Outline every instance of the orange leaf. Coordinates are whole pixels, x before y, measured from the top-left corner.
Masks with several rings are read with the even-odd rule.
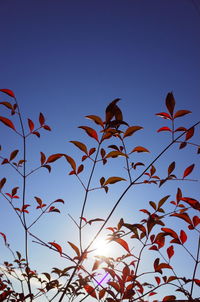
[[[0,89],[0,91],[10,96],[11,97],[15,98],[15,96],[13,91],[9,89]]]
[[[106,290],[104,288],[100,290],[99,293],[99,299],[101,299],[105,296]]]
[[[68,241],[68,242],[72,248],[73,248],[76,253],[79,258],[80,256],[80,252],[77,246],[72,243]]]
[[[15,151],[11,152],[10,157],[10,161],[12,161],[17,155],[19,151],[20,150],[13,150]]]
[[[93,120],[95,123],[103,127],[104,127],[104,124],[102,120],[99,116],[93,115],[87,115],[86,118]]]
[[[168,296],[165,296],[162,301],[164,302],[167,301],[175,301],[176,300],[176,296],[172,295]]]
[[[96,293],[94,288],[92,286],[88,285],[84,285],[84,288],[89,295],[97,299]]]
[[[84,168],[84,165],[82,164],[78,167],[77,174],[78,174],[82,172]]]
[[[5,107],[12,110],[13,108],[11,103],[7,102],[0,102],[0,104],[4,105]]]
[[[14,125],[11,120],[8,119],[4,117],[0,116],[0,121],[6,125],[7,126],[13,129],[14,130],[16,130]]]
[[[63,154],[59,153],[55,154],[53,154],[49,156],[46,162],[47,163],[51,163],[57,160],[63,156]]]
[[[98,142],[99,142],[97,132],[92,128],[85,126],[79,126],[79,128],[80,128],[86,131],[86,132],[89,136],[93,138]]]
[[[132,127],[128,127],[125,132],[123,137],[126,138],[124,137],[130,136],[135,132],[141,129],[143,129],[143,127],[137,126],[130,126]]]
[[[171,116],[173,116],[174,109],[175,105],[175,100],[172,92],[170,92],[169,94],[168,92],[165,102],[166,102],[166,106]]]
[[[134,152],[139,152],[137,153],[144,152],[151,152],[149,150],[141,146],[138,146],[134,148],[131,152],[131,153]]]
[[[127,155],[126,154],[119,151],[112,151],[108,153],[105,158],[114,158],[119,156],[123,156],[127,157]]]
[[[73,158],[67,155],[64,155],[66,159],[71,166],[74,172],[76,172],[76,164]]]
[[[120,181],[125,181],[126,179],[120,177],[116,177],[112,176],[114,177],[110,177],[105,181],[104,186],[108,184],[113,184]]]
[[[115,239],[113,241],[117,242],[119,244],[129,253],[130,253],[130,250],[128,245],[126,241],[120,238]]]
[[[60,254],[61,256],[62,254],[62,247],[58,244],[54,242],[47,242],[50,244],[54,247],[56,248],[56,249]]]
[[[72,143],[82,151],[85,153],[86,153],[87,156],[88,154],[88,153],[86,145],[84,143],[77,141],[69,141]]]
[[[191,165],[185,169],[183,176],[184,179],[186,176],[187,176],[193,171],[195,164],[193,164]]]
[[[179,110],[175,113],[174,118],[174,119],[185,115],[191,113],[191,111],[187,110]]]
[[[187,131],[185,140],[187,141],[188,140],[194,135],[195,128],[193,127],[191,128]]]

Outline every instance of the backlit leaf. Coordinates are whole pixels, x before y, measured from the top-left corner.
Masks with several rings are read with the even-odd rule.
[[[121,98],[117,98],[114,100],[107,106],[106,111],[106,118],[105,116],[106,124],[107,124],[111,121],[114,116],[116,116],[116,112],[118,108],[119,110],[119,108],[116,104],[120,99]],[[122,116],[121,119],[117,118],[119,120],[123,120]]]
[[[188,140],[192,137],[193,137],[195,129],[193,126],[192,128],[191,128],[187,131],[185,140],[187,141]]]
[[[158,206],[158,208],[162,207],[162,206],[170,196],[171,195],[168,195],[164,197],[159,201]]]
[[[184,178],[190,174],[193,170],[195,165],[193,164],[191,165],[185,169],[183,176],[183,178]]]
[[[129,253],[130,253],[130,251],[129,247],[127,243],[124,239],[120,238],[115,239],[113,241],[117,242],[119,244]]]
[[[173,116],[174,109],[175,105],[175,100],[172,92],[170,92],[169,94],[168,92],[165,102],[166,102],[166,106],[171,116]]]
[[[15,95],[13,91],[9,89],[0,89],[0,91],[10,96],[11,97],[15,98]]]
[[[28,119],[28,125],[31,133],[34,129],[34,124],[32,120],[30,119]]]
[[[114,158],[119,156],[123,156],[127,157],[127,155],[126,154],[119,151],[113,151],[109,152],[106,156],[106,158]]]
[[[175,301],[176,300],[176,296],[172,295],[168,295],[170,296],[165,296],[162,301],[164,302],[167,301]]]
[[[104,185],[113,184],[120,181],[125,181],[126,179],[120,177],[116,177],[112,176],[114,177],[110,177],[105,181]]]
[[[170,115],[169,114],[164,112],[159,112],[161,113],[154,114],[165,119],[171,119]]]
[[[171,258],[174,254],[174,248],[171,244],[170,248],[169,246],[167,250],[168,257],[170,260]]]
[[[84,285],[84,288],[88,294],[94,298],[98,299],[97,298],[96,293],[94,288],[92,286],[88,285]]]
[[[16,130],[14,125],[11,120],[8,119],[4,117],[0,116],[0,121],[7,126],[13,129],[14,130]]]
[[[177,118],[185,115],[191,113],[191,111],[187,110],[179,110],[175,113],[174,118]]]
[[[104,127],[104,124],[102,120],[99,116],[93,115],[87,115],[86,118],[93,120],[95,123],[103,127]]]
[[[71,166],[74,172],[76,171],[76,164],[73,158],[67,155],[64,155],[66,159]]]
[[[84,143],[77,141],[69,141],[72,143],[87,155],[88,155],[88,153],[86,145]]]
[[[52,203],[63,203],[64,205],[64,200],[62,199],[57,199]]]
[[[68,241],[69,245],[73,248],[76,253],[79,258],[80,256],[80,252],[78,247],[74,244]]]
[[[143,129],[143,127],[137,126],[132,126],[128,128],[127,128],[125,132],[123,137],[126,138],[124,137],[130,136],[137,131],[141,129]]]
[[[54,242],[47,242],[50,244],[55,248],[56,248],[56,249],[60,254],[61,256],[62,254],[62,247],[58,244]]]
[[[187,237],[186,233],[182,230],[180,232],[180,239],[182,244],[183,244],[187,241]]]
[[[84,167],[84,165],[82,164],[78,167],[77,172],[77,174],[81,173],[83,171]]]
[[[157,132],[167,131],[172,132],[172,130],[168,127],[162,127],[158,129]]]
[[[149,150],[141,146],[138,146],[134,148],[131,152],[131,153],[136,152],[140,153],[141,152],[151,152]]]
[[[86,131],[86,132],[89,136],[93,138],[98,142],[99,142],[97,132],[92,128],[85,126],[79,126],[79,128],[80,128]]]

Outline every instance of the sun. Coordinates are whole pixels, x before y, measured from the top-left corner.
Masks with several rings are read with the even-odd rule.
[[[111,251],[110,244],[105,239],[101,238],[97,239],[96,239],[92,247],[93,247],[93,255],[96,256],[103,256],[108,257],[110,255]]]

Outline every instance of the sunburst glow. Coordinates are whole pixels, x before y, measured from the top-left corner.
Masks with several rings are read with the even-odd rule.
[[[94,252],[92,253],[96,256],[104,256],[108,257],[111,252],[110,244],[105,239],[101,238],[100,238],[96,240],[93,245]]]

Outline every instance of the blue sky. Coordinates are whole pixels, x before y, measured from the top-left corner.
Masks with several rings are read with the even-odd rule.
[[[139,125],[144,127],[143,133],[136,135],[134,141],[130,140],[130,149],[134,144],[143,145],[153,152],[145,156],[136,155],[137,160],[144,160],[148,162],[168,143],[170,136],[166,133],[157,135],[156,130],[168,122],[154,115],[158,112],[165,111],[164,101],[167,93],[173,91],[177,104],[177,109],[188,109],[194,113],[182,119],[186,127],[199,120],[200,104],[200,9],[198,0],[159,0],[143,1],[135,0],[67,1],[39,0],[19,1],[2,0],[0,4],[1,15],[0,20],[0,88],[9,88],[15,92],[26,122],[27,117],[37,121],[39,112],[43,112],[53,131],[51,133],[43,132],[41,139],[30,137],[28,150],[31,168],[38,163],[40,150],[49,155],[60,151],[76,157],[80,155],[68,141],[73,140],[84,140],[93,147],[94,143],[77,126],[93,124],[84,119],[84,115],[95,114],[104,117],[104,110],[108,103],[117,97],[122,98],[120,105],[124,113],[125,120],[131,125]],[[61,217],[55,214],[55,226],[49,229],[52,236],[45,238],[46,228],[49,218],[45,218],[34,231],[40,231],[47,241],[57,240],[61,243],[64,232],[66,242],[73,232],[67,213],[78,219],[83,192],[79,188],[73,177],[68,178],[69,167],[62,162],[56,164],[50,177],[46,170],[34,175],[28,184],[28,197],[32,203],[35,195],[51,201],[59,197],[66,201]],[[134,199],[138,210],[153,198],[157,200],[170,189],[174,195],[176,184],[170,184],[158,192],[154,192],[154,188],[148,188],[148,192],[137,188],[135,195],[131,192],[119,207],[111,223],[125,216],[131,221],[134,216],[130,209],[130,205]],[[0,231],[5,233],[9,230],[9,237],[16,250],[20,235],[14,215],[4,202],[0,214]],[[103,193],[91,195],[88,207],[88,215],[93,218],[94,210],[103,217],[109,210],[106,204],[102,205]],[[19,147],[19,142],[10,130],[1,127],[1,143],[6,154]],[[183,168],[198,160],[194,152],[183,150],[178,157],[177,165],[182,173]],[[166,155],[166,160],[159,163],[160,171],[173,161],[176,147]],[[112,187],[109,201],[112,205],[122,189]],[[6,175],[13,182],[17,181],[12,173],[1,165],[0,176]],[[194,193],[194,198],[199,198],[199,190],[193,182],[186,191]],[[112,166],[104,173],[121,173],[122,169],[117,165]],[[4,213],[9,213],[11,221],[8,226]],[[199,179],[199,171],[195,170],[193,176]],[[6,114],[6,110],[0,107],[0,115]],[[45,253],[40,247],[36,247],[41,255]],[[38,257],[33,255],[36,261],[42,261]],[[1,94],[1,99],[9,100]],[[177,124],[182,126],[181,119]],[[99,176],[103,172],[100,167]]]

